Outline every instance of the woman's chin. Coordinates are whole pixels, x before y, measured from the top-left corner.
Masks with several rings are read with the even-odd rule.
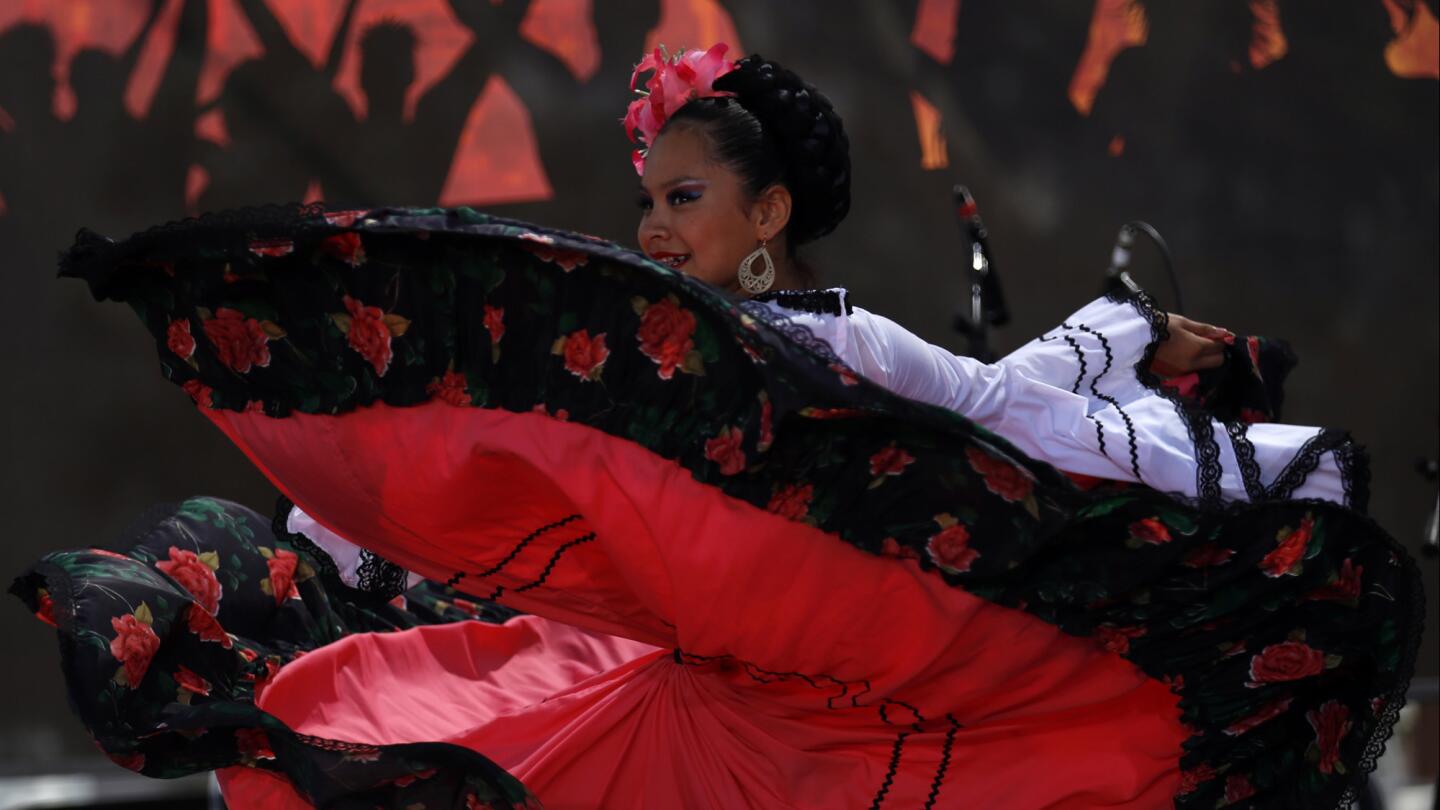
[[[711,272],[707,272],[695,266],[693,262],[687,262],[676,270],[680,273],[713,286],[723,288],[727,286],[728,280],[721,274]]]

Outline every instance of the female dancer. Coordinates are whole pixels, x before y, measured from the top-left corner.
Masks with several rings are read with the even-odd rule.
[[[1229,359],[1212,411],[1264,408],[1262,345],[1168,319],[1143,300],[1097,302],[995,367],[952,356],[833,292],[778,291],[809,284],[794,247],[833,229],[848,208],[848,149],[839,118],[815,89],[758,56],[730,66],[718,48],[675,61],[649,57],[651,95],[626,118],[644,137],[640,242],[649,259],[592,240],[459,211],[263,212],[193,221],[116,243],[84,238],[65,263],[101,296],[130,301],[156,336],[165,370],[298,506],[287,523],[345,561],[345,538],[425,578],[531,614],[497,625],[469,622],[342,638],[271,671],[242,652],[253,642],[225,626],[225,592],[90,552],[45,561],[17,589],[72,641],[66,663],[71,683],[104,684],[78,708],[112,755],[142,758],[141,771],[221,766],[232,803],[506,806],[542,799],[548,807],[1339,807],[1381,750],[1413,666],[1421,597],[1406,553],[1353,508],[1364,500],[1358,453],[1341,433],[1227,421],[1156,392],[1156,353],[1181,371]],[[264,589],[285,605],[300,564],[276,543]],[[175,546],[163,571],[191,564]]]

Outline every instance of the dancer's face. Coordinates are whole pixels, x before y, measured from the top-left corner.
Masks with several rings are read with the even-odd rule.
[[[745,191],[740,175],[710,159],[703,132],[688,126],[669,130],[657,139],[646,160],[638,198],[641,212],[637,235],[639,248],[651,258],[718,287],[737,291],[739,263],[760,244],[762,238],[775,239],[777,228]]]

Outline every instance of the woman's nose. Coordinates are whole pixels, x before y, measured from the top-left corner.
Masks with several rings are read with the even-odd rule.
[[[668,221],[666,222],[663,215],[651,210],[642,221],[639,229],[638,240],[642,249],[648,249],[652,243],[662,243],[669,235]]]

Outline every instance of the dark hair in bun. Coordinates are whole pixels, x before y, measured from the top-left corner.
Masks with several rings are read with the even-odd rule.
[[[790,248],[828,234],[844,219],[850,209],[850,173],[849,142],[840,119],[828,98],[796,74],[755,54],[738,62],[735,69],[716,80],[713,88],[735,95],[692,99],[667,120],[662,132],[677,124],[699,125],[708,136],[713,158],[740,174],[750,195],[757,195],[775,183],[784,184],[794,198],[788,229]]]

